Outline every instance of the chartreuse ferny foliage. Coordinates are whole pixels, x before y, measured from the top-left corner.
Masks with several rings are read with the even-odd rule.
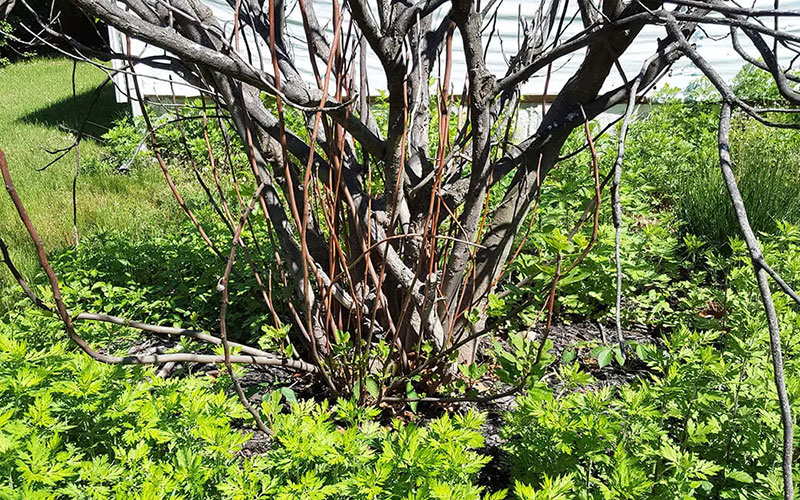
[[[464,367],[440,389],[457,398],[479,395],[487,380],[508,384],[526,378],[509,410],[412,404],[389,410],[323,395],[305,401],[284,383],[248,383],[247,391],[273,436],[257,433],[251,416],[238,402],[226,371],[184,367],[166,379],[157,375],[158,368],[107,366],[91,360],[66,341],[59,319],[28,306],[19,289],[4,287],[0,323],[0,499],[518,499],[522,500],[699,499],[772,499],[781,497],[780,452],[781,424],[774,391],[767,330],[747,252],[735,231],[715,165],[716,106],[702,101],[703,84],[692,90],[695,102],[678,101],[672,91],[658,96],[665,102],[633,122],[622,184],[625,230],[622,237],[623,321],[626,331],[648,332],[627,343],[625,360],[615,343],[604,344],[599,336],[557,348],[549,341],[539,359],[536,322],[560,257],[565,263],[579,255],[591,237],[591,223],[569,235],[577,217],[594,194],[587,150],[559,163],[543,187],[537,211],[501,286],[489,300],[488,316],[499,324],[478,363]],[[174,222],[177,231],[132,239],[128,218],[98,219],[76,249],[52,245],[51,257],[69,307],[216,333],[221,266],[188,222]],[[800,281],[798,135],[768,130],[737,117],[734,166],[769,263],[793,283]],[[597,243],[581,265],[559,280],[554,311],[557,323],[611,324],[615,295],[613,230],[608,203],[603,199]],[[106,145],[88,147],[84,173],[120,186],[155,167],[149,152],[136,152],[142,124],[124,118],[102,134]],[[270,319],[243,262],[238,262],[228,319],[231,337],[292,353],[277,329],[261,329]],[[795,419],[800,409],[800,315],[783,294],[775,293],[785,352],[787,385]],[[145,340],[138,332],[122,327],[80,322],[79,332],[99,350],[123,354]],[[177,129],[164,126],[159,133],[177,177],[191,178]],[[198,197],[193,206],[213,238],[225,238],[225,230]],[[617,152],[613,135],[597,144],[600,170],[606,173]],[[757,97],[770,94],[757,74],[743,73],[737,83]],[[206,147],[199,128],[186,124],[190,156],[201,158]],[[486,449],[487,410],[500,428],[500,448]],[[26,268],[37,294],[51,301],[45,281],[32,265]],[[167,352],[203,349],[188,340],[170,339]],[[289,296],[276,288],[274,299],[280,315],[288,315]],[[577,131],[564,147],[565,155],[582,145],[584,131]],[[30,198],[41,178],[27,173],[25,198]],[[225,169],[247,169],[246,157],[234,155]],[[212,147],[223,148],[222,130],[211,128]],[[256,223],[251,230],[267,241],[268,227]],[[115,173],[137,153],[128,174]],[[491,193],[490,204],[498,201],[503,185]],[[153,214],[139,206],[137,221]],[[36,70],[35,64],[1,71]],[[278,266],[264,250],[265,266]],[[52,229],[48,244],[64,229]],[[4,217],[0,229],[16,223]],[[424,381],[413,380],[412,394]]]

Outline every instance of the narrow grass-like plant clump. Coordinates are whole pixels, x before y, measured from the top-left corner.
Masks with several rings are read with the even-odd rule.
[[[733,144],[732,156],[734,160],[734,170],[754,231],[774,233],[780,221],[800,223],[800,135],[795,131],[778,133],[760,125],[742,123],[733,133],[737,139]],[[682,182],[678,189],[678,215],[683,219],[694,234],[701,235],[710,241],[722,244],[738,234],[733,208],[728,198],[719,169],[713,164],[700,164],[683,172]]]
[[[727,247],[729,238],[740,236],[732,206],[721,175],[716,154],[718,105],[706,101],[702,82],[695,85],[695,92],[688,95],[695,100],[684,102],[685,95],[678,95],[676,88],[665,91],[655,100],[660,103],[651,107],[648,115],[631,130],[632,138],[628,156],[629,168],[636,172],[634,183],[646,186],[675,208],[675,213],[684,224],[683,233],[698,236],[718,247]],[[775,233],[780,221],[800,223],[800,133],[793,130],[776,130],[743,118],[734,122],[731,147],[734,171],[753,229],[757,232]],[[745,96],[769,103],[777,93],[772,83],[753,71],[744,69],[737,78],[738,88]]]

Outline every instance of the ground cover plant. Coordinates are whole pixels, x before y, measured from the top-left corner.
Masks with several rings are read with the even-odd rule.
[[[637,325],[648,325],[651,333],[643,343],[629,341],[628,359],[622,363],[609,326],[606,339],[589,323],[588,340],[559,339],[510,411],[486,405],[481,410],[503,418],[500,453],[485,448],[486,417],[460,408],[437,416],[423,403],[391,417],[379,409],[360,409],[356,400],[307,400],[320,388],[252,377],[252,372],[237,370],[253,403],[259,406],[273,438],[267,440],[237,400],[228,376],[181,365],[164,380],[157,370],[99,366],[58,337],[59,319],[30,307],[20,291],[5,291],[8,307],[2,323],[4,420],[2,431],[6,498],[301,498],[482,498],[676,498],[773,498],[782,495],[777,404],[770,391],[771,367],[762,316],[744,243],[734,237],[724,247],[692,226],[661,186],[668,180],[653,173],[652,162],[663,160],[632,147],[621,193],[628,231],[622,241],[626,273],[624,323],[632,339]],[[136,240],[117,227],[86,236],[78,249],[66,248],[50,254],[65,296],[76,312],[89,310],[214,333],[219,306],[214,288],[220,267],[188,219],[177,237],[166,235]],[[507,313],[552,282],[553,260],[566,239],[560,232],[591,196],[582,180],[592,157],[588,151],[561,163],[542,193],[536,219],[501,293],[496,294],[488,314],[504,319],[496,340],[510,343],[499,348],[500,368],[514,371],[514,348],[535,356],[536,343],[527,342],[538,305],[525,306],[517,316]],[[602,206],[597,242],[577,272],[579,278],[559,281],[555,307],[558,323],[580,322],[588,317],[610,326],[614,311],[614,233],[609,206]],[[245,280],[232,287],[231,338],[275,347],[276,339],[260,329],[257,283]],[[80,325],[82,336],[108,353],[141,348],[175,352],[203,349],[184,338],[143,346],[137,330],[87,322]],[[798,225],[779,221],[761,236],[772,265],[787,276],[797,276],[800,264]],[[86,163],[88,169],[114,171],[143,130],[129,121],[116,126],[103,152]],[[796,312],[779,294],[780,323],[787,329],[787,384],[792,402],[798,399]],[[688,129],[696,126],[682,107],[667,106],[634,123],[631,134],[656,134],[667,118]],[[448,391],[459,397],[477,394],[476,386],[491,382],[498,367],[463,369]],[[614,157],[613,140],[598,141],[600,167],[605,170]],[[585,226],[572,238],[579,250],[593,230]],[[213,206],[198,207],[198,219],[213,224]],[[777,149],[794,140],[791,134],[772,135]],[[176,148],[175,162],[191,173],[181,148]],[[41,276],[34,280],[43,297],[48,293]],[[145,156],[130,168],[149,167]],[[691,171],[698,166],[688,161],[679,168]],[[189,140],[203,135],[200,129],[188,133]],[[578,132],[566,147],[581,143]],[[615,376],[628,373],[620,386]],[[163,137],[180,136],[173,128]]]
[[[205,100],[144,106],[141,119],[118,121],[101,136],[108,148],[81,164],[82,124],[73,142],[55,153],[74,158],[73,186],[83,171],[115,182],[158,169],[187,221],[164,234],[130,242],[119,228],[91,233],[80,248],[48,254],[2,152],[0,161],[5,187],[34,248],[43,274],[24,276],[2,242],[3,259],[19,288],[8,296],[8,324],[63,326],[70,341],[93,360],[112,365],[136,365],[131,380],[175,383],[177,412],[163,418],[178,423],[189,401],[176,394],[203,377],[221,381],[219,398],[237,397],[242,407],[219,419],[230,441],[220,465],[196,466],[214,490],[167,465],[161,473],[180,490],[153,489],[189,497],[245,495],[343,497],[644,498],[793,497],[793,406],[797,392],[794,333],[796,257],[787,248],[796,240],[793,109],[800,101],[776,55],[778,42],[789,48],[793,34],[761,26],[755,19],[793,14],[700,2],[676,8],[618,3],[595,10],[576,6],[585,29],[567,41],[555,25],[560,3],[542,4],[504,78],[487,73],[480,32],[489,15],[471,2],[453,2],[438,29],[432,17],[445,1],[381,9],[378,24],[366,3],[344,5],[355,29],[344,31],[338,4],[334,4],[334,39],[321,37],[311,6],[300,5],[311,53],[327,66],[316,87],[301,80],[281,30],[282,4],[250,9],[242,19],[268,44],[274,72],[238,60],[208,11],[195,1],[175,7],[183,14],[169,20],[137,2],[127,10],[89,0],[76,0],[76,6],[124,31],[183,57],[181,73],[206,92]],[[561,57],[585,48],[584,63],[548,106],[535,135],[516,143],[511,140],[519,84]],[[752,41],[760,60],[735,47],[751,68],[731,87],[687,41],[702,22],[726,24]],[[9,428],[9,481],[41,496],[81,496],[78,468],[63,477],[65,484],[45,484],[32,467],[48,461],[38,439],[18,448],[27,433]],[[689,92],[690,104],[669,100],[640,124],[631,122],[637,102],[679,56],[689,58],[708,79]],[[667,38],[634,78],[608,93],[599,92],[619,57],[648,23],[665,27]],[[389,92],[370,105],[368,85],[352,80],[345,48],[376,54],[387,74]],[[454,31],[458,30],[468,57],[467,89],[459,99],[451,91],[448,70],[443,82],[429,81],[439,51],[449,69]],[[12,354],[43,346],[42,356],[68,347],[32,336],[8,341]],[[153,459],[186,461],[202,452],[179,441],[159,449]],[[501,439],[480,452],[483,417],[464,408],[469,403],[487,411]],[[618,102],[627,107],[617,126],[603,131],[591,120]],[[354,441],[333,442],[353,452],[352,457],[316,448],[334,427]],[[30,416],[56,405],[54,393],[33,404],[14,392],[8,408],[27,405]],[[56,477],[73,448],[56,452],[64,436],[85,447],[81,437],[68,435],[51,437]],[[570,321],[596,326],[597,335],[566,338]],[[769,83],[769,92],[750,92],[754,78]],[[243,481],[225,490],[221,470]],[[187,197],[182,181],[191,179],[199,201]],[[303,461],[318,452],[335,464]],[[170,425],[158,423],[146,436],[162,434]],[[183,424],[185,437],[203,424]],[[505,471],[482,482],[487,469]],[[130,51],[110,56],[134,62]],[[754,103],[761,95],[781,102]],[[765,167],[762,152],[776,158]],[[17,309],[27,299],[35,309]],[[133,94],[143,98],[135,77]],[[778,397],[765,390],[770,379]]]
[[[0,428],[0,468],[4,475],[0,498],[17,499],[52,498],[130,498],[153,499],[182,498],[292,498],[489,498],[471,481],[488,459],[475,451],[484,442],[479,430],[484,418],[476,413],[441,417],[420,428],[412,424],[383,427],[370,420],[377,412],[360,410],[344,400],[332,408],[324,403],[288,401],[280,392],[266,393],[261,404],[263,417],[273,431],[269,448],[244,457],[242,447],[253,435],[236,424],[248,415],[230,391],[228,378],[195,377],[167,380],[157,377],[155,369],[99,365],[61,342],[43,342],[37,333],[53,326],[53,319],[29,312],[25,317],[0,324],[0,350],[2,386]]]

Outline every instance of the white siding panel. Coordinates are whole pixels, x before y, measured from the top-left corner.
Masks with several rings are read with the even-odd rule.
[[[519,43],[518,17],[531,19],[539,5],[539,1],[506,0],[498,3],[496,23],[488,18],[484,36],[489,45],[487,63],[491,71],[500,78],[507,72],[507,61],[516,51]],[[692,40],[698,47],[700,54],[710,62],[724,78],[730,81],[740,69],[743,62],[731,46],[729,37],[715,40],[728,34],[727,27],[711,25],[706,27],[705,33],[698,30]],[[638,73],[642,62],[656,51],[658,39],[665,36],[664,28],[656,26],[647,26],[621,59],[621,66],[629,78]],[[295,40],[293,56],[299,69],[310,81],[314,81],[305,43],[301,17],[295,0],[286,0],[289,11],[287,31]],[[178,77],[169,73],[137,65],[136,72],[143,76],[142,91],[145,95],[172,96],[169,80],[180,81]],[[546,94],[557,93],[579,66],[583,55],[581,51],[554,63]],[[701,74],[685,57],[676,64],[661,82],[683,88]],[[206,0],[228,34],[233,30],[233,11],[224,0]],[[377,57],[368,57],[368,73],[372,95],[385,88],[384,72]],[[542,70],[522,86],[522,93],[528,95],[545,95],[545,70]],[[454,38],[453,77],[463,79],[465,72],[464,56],[457,30]],[[311,0],[321,24],[331,33],[331,5],[327,0]],[[577,16],[577,1],[570,0],[565,31],[567,36],[577,33],[582,27]],[[252,46],[253,36],[247,36],[251,50],[251,63],[271,69],[267,48],[263,46],[261,53],[266,60],[260,61]],[[800,18],[789,18],[782,21],[781,28],[800,36]],[[164,53],[137,41],[133,41],[133,52],[142,55],[153,55]],[[622,84],[624,78],[613,69],[604,88],[609,89]],[[191,96],[198,95],[197,91],[187,86],[175,86],[176,95]],[[117,49],[124,47],[124,38],[112,28],[111,38]],[[782,9],[800,9],[800,0],[785,0],[780,4]],[[739,38],[753,56],[759,55],[742,33]],[[755,7],[773,8],[773,0],[755,0]],[[132,88],[129,79],[122,78],[116,82],[121,89]],[[785,49],[780,62],[786,66],[791,62]],[[455,91],[460,92],[464,80],[453,80]],[[119,89],[116,97],[122,102],[128,99]],[[443,8],[439,10],[440,19],[446,12]],[[434,68],[433,75],[437,76],[440,68]],[[242,42],[241,49],[244,54],[246,44]],[[767,23],[771,26],[772,20],[765,17]]]

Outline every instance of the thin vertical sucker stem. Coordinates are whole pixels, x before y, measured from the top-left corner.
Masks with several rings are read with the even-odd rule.
[[[615,328],[621,356],[625,360],[625,349],[624,338],[621,325],[621,312],[622,282],[623,278],[621,264],[620,250],[622,219],[622,207],[619,190],[621,181],[622,167],[624,158],[626,137],[635,106],[637,93],[642,74],[631,82],[626,110],[621,126],[618,138],[618,152],[613,167],[613,177],[611,191],[613,222],[615,229],[615,246],[614,250],[616,281],[615,314]]]

